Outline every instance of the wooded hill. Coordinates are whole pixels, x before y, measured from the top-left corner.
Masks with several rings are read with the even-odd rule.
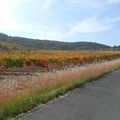
[[[49,40],[43,40],[35,39],[20,37],[14,37],[6,35],[7,34],[0,33],[0,50],[110,50],[111,48],[111,47],[106,45],[93,42],[64,42]]]

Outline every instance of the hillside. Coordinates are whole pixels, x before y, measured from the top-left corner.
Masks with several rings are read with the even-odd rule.
[[[106,45],[101,44],[93,42],[62,42],[58,41],[44,40],[34,39],[19,37],[14,37],[6,35],[7,34],[0,33],[0,50],[37,50],[35,49],[40,50],[42,49],[47,50],[107,50],[111,49],[111,47]]]

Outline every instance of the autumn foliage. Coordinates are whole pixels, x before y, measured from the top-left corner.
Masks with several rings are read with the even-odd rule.
[[[11,68],[15,67],[20,68],[24,68],[26,65],[27,67],[36,66],[38,68],[50,69],[51,68],[61,68],[65,67],[74,66],[76,65],[79,66],[83,64],[87,64],[97,62],[106,61],[119,58],[120,56],[120,52],[111,52],[113,51],[105,52],[100,51],[98,52],[83,52],[75,51],[77,52],[69,51],[42,51],[36,52],[32,51],[34,52],[0,52],[0,67]]]

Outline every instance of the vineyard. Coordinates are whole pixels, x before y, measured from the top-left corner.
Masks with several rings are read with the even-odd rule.
[[[115,59],[120,58],[120,52],[76,52],[58,51],[42,51],[38,52],[0,52],[0,68],[3,70],[15,68],[18,70],[28,70],[33,69],[31,70],[42,69],[46,70],[57,69],[62,69],[66,67],[66,68],[75,66],[79,66],[85,64],[95,63],[98,62],[107,61]]]

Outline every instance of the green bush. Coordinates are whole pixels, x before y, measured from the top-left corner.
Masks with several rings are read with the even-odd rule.
[[[18,68],[23,67],[24,63],[24,59],[15,59],[5,58],[3,59],[4,63],[4,66],[7,68],[16,67],[20,67]]]

